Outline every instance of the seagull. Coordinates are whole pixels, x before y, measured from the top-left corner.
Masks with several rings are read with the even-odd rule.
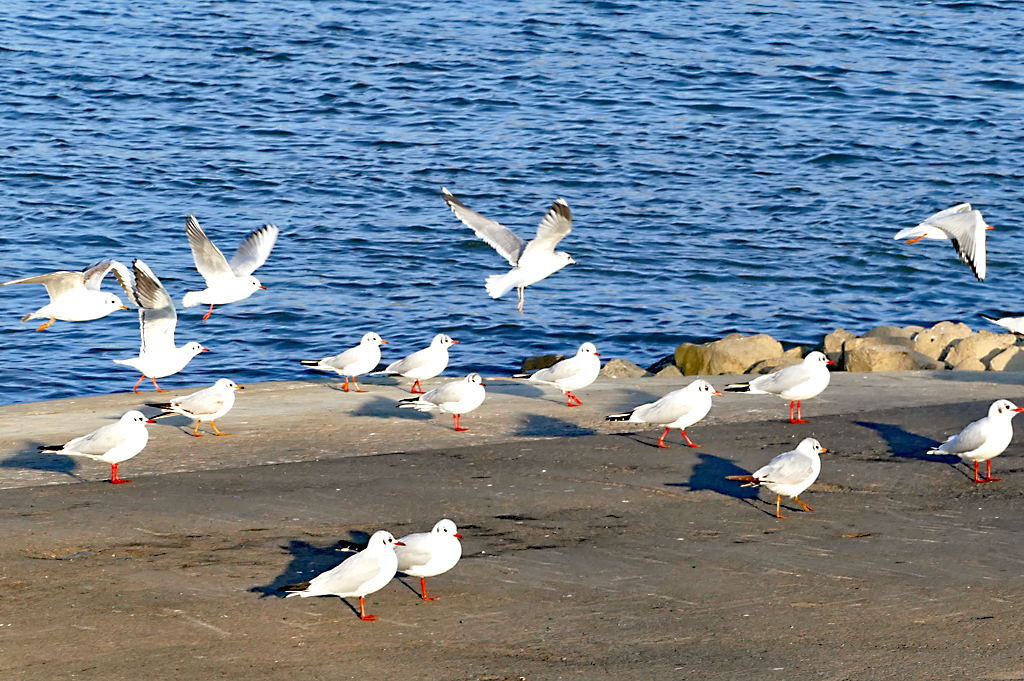
[[[447,367],[449,360],[448,347],[459,342],[444,334],[437,334],[428,347],[413,353],[405,358],[391,364],[383,371],[375,372],[371,375],[398,375],[416,380],[409,392],[415,394],[424,394],[419,381],[438,376]]]
[[[209,309],[203,317],[204,322],[209,319],[215,304],[225,304],[249,298],[257,289],[266,289],[252,273],[266,262],[278,238],[279,228],[272,224],[268,224],[250,234],[241,244],[229,263],[224,255],[209,239],[194,216],[190,214],[186,220],[186,230],[197,269],[203,277],[207,286],[205,290],[187,292],[183,300],[184,307],[209,304]]]
[[[290,592],[286,597],[298,596],[302,598],[333,595],[343,598],[358,596],[360,600],[360,618],[365,621],[376,621],[376,616],[365,614],[364,597],[381,589],[388,584],[397,572],[398,562],[394,547],[402,545],[400,541],[396,541],[391,533],[384,531],[377,531],[370,538],[366,548],[330,570],[320,574],[309,582],[281,587],[277,590]]]
[[[515,374],[513,378],[527,378],[529,381],[557,386],[567,397],[567,403],[569,407],[581,406],[582,402],[570,391],[581,389],[590,385],[596,380],[601,368],[600,356],[594,344],[588,342],[581,345],[577,353],[574,357],[563,360],[548,368],[542,369],[531,374]]]
[[[608,415],[606,421],[623,421],[661,426],[665,426],[665,430],[657,444],[658,448],[670,448],[663,441],[672,428],[679,428],[688,445],[692,447],[701,447],[689,439],[684,429],[705,418],[712,405],[712,396],[722,395],[707,382],[699,378],[684,388],[669,393],[657,401],[639,406],[627,413]]]
[[[62,445],[38,446],[39,451],[66,455],[87,457],[111,465],[111,484],[119,484],[131,481],[118,476],[118,464],[135,456],[144,449],[148,442],[148,431],[145,425],[147,418],[138,410],[131,410],[122,415],[118,422],[100,427],[91,433],[74,439]]]
[[[217,436],[226,436],[230,434],[220,432],[215,425],[215,420],[226,414],[233,407],[235,400],[235,391],[245,389],[229,379],[221,378],[215,382],[213,386],[184,397],[175,398],[165,403],[147,403],[147,406],[162,409],[164,412],[148,420],[148,424],[160,419],[177,415],[181,415],[197,421],[193,435],[199,438],[198,427],[204,420],[209,421]]]
[[[131,274],[127,267],[118,261],[107,259],[94,264],[81,271],[59,271],[6,282],[0,286],[15,284],[44,284],[51,302],[36,311],[25,315],[20,321],[24,322],[34,319],[49,319],[36,330],[42,331],[48,328],[56,321],[88,321],[102,318],[119,309],[128,309],[116,295],[100,290],[102,281],[112,269],[116,278],[131,298]]]
[[[986,230],[995,228],[986,223],[980,211],[971,209],[970,203],[962,203],[937,213],[915,227],[902,230],[896,234],[895,239],[908,238],[908,244],[916,243],[922,239],[951,240],[961,261],[971,267],[977,279],[984,282],[986,274]]]
[[[337,355],[328,357],[318,360],[301,360],[301,365],[324,371],[333,371],[345,377],[345,381],[342,387],[343,391],[348,392],[348,382],[350,377],[356,393],[368,392],[359,388],[355,380],[356,376],[365,374],[376,368],[380,362],[381,356],[380,345],[388,343],[375,333],[369,332],[362,337],[360,344]]]
[[[463,432],[469,430],[460,426],[460,416],[478,408],[484,401],[486,394],[482,377],[476,373],[471,373],[463,379],[443,384],[437,388],[415,398],[406,398],[399,401],[398,408],[413,408],[419,411],[431,411],[436,409],[443,413],[452,413],[454,421],[454,431]]]
[[[461,537],[454,522],[448,519],[442,519],[435,524],[430,532],[410,534],[399,539],[399,547],[395,549],[398,560],[398,571],[413,577],[421,577],[421,599],[426,600],[438,600],[426,595],[425,578],[437,576],[451,569],[458,563],[462,554]]]
[[[494,275],[487,278],[485,288],[491,297],[497,299],[513,289],[517,289],[519,300],[518,311],[523,313],[525,287],[541,280],[570,264],[578,264],[568,253],[553,250],[571,231],[572,215],[567,203],[561,198],[556,199],[539,225],[536,237],[528,244],[508,228],[471,210],[454,197],[446,188],[442,187],[442,196],[457,217],[510,263],[514,268],[504,275]]]
[[[133,367],[143,374],[133,388],[138,393],[138,386],[146,377],[150,377],[158,392],[169,392],[158,387],[156,380],[180,372],[199,352],[210,351],[197,342],[190,342],[180,348],[176,347],[174,339],[177,317],[172,300],[158,278],[143,261],[136,259],[133,263],[135,278],[135,287],[129,298],[140,307],[139,314],[141,334],[141,345],[138,358],[114,361],[115,363]]]
[[[748,475],[727,476],[726,479],[745,482],[745,486],[763,486],[777,494],[777,518],[783,519],[788,516],[781,516],[781,496],[784,495],[792,498],[801,505],[805,512],[814,510],[797,497],[817,479],[822,465],[818,454],[827,452],[815,438],[806,438],[799,443],[796,449],[776,456],[767,465]]]
[[[756,378],[745,384],[731,384],[726,386],[726,392],[746,392],[752,394],[772,394],[790,401],[790,422],[796,424],[809,422],[802,419],[801,401],[815,397],[829,385],[830,375],[827,366],[835,364],[821,352],[813,351],[806,356],[800,364],[787,367],[775,372]],[[794,405],[796,409],[796,416],[794,419]]]
[[[984,315],[979,315],[983,318],[995,324],[1003,327],[1007,329],[1011,332],[1018,335],[1024,335],[1024,317],[1010,317],[994,318]]]
[[[929,450],[926,454],[947,454],[959,456],[963,463],[974,462],[975,475],[974,482],[981,483],[997,481],[1001,478],[991,478],[991,459],[1003,453],[1010,443],[1013,433],[1011,421],[1017,413],[1024,412],[1024,408],[1018,407],[1008,400],[1002,399],[991,404],[987,416],[970,424],[958,434],[950,437],[945,443],[936,448]],[[978,467],[980,461],[987,461],[986,478],[979,478]]]

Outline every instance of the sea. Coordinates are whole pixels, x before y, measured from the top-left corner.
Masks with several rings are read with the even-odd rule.
[[[296,0],[46,2],[7,0],[0,11],[0,281],[84,267],[100,259],[145,260],[178,303],[177,342],[198,341],[210,349],[160,385],[173,390],[228,377],[240,382],[325,378],[298,364],[352,347],[369,330],[383,335],[385,363],[423,347],[440,331],[457,339],[446,375],[509,375],[527,355],[573,352],[588,340],[607,358],[624,357],[646,367],[684,343],[762,331],[788,343],[815,345],[831,330],[954,320],[992,329],[979,312],[1023,312],[1020,214],[1024,211],[1024,5],[1018,2],[809,1],[805,2],[452,0],[448,2]],[[43,333],[19,318],[48,302],[42,285],[0,287],[0,404],[130,391],[139,374],[112,361],[137,355],[138,315],[126,310],[92,322],[58,322]],[[517,313],[515,291],[496,301],[483,291],[485,278],[508,271],[508,263],[457,220],[439,195],[443,185],[472,208],[530,239],[551,202],[562,196],[573,212],[573,231],[559,246],[579,262],[526,289],[525,314]],[[255,273],[267,290],[213,311],[179,306],[186,291],[203,288],[183,228],[191,212],[228,257],[247,234],[270,222],[282,230],[269,261]],[[897,243],[893,234],[944,208],[966,200],[990,222],[987,280],[979,283],[947,242]],[[125,297],[111,277],[103,287]]]

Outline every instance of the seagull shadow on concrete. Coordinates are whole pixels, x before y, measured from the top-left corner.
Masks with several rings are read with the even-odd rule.
[[[874,422],[854,421],[855,424],[875,431],[880,437],[886,441],[893,457],[916,459],[925,461],[946,463],[951,465],[960,461],[959,457],[950,455],[932,455],[926,454],[927,451],[941,444],[939,441],[910,432],[901,426]]]
[[[522,420],[514,435],[522,437],[542,437],[546,436],[575,437],[595,434],[594,430],[580,426],[565,420],[549,416],[534,414],[527,414]]]
[[[28,442],[22,451],[0,462],[0,467],[44,471],[65,474],[77,480],[84,480],[75,472],[79,463],[75,457],[39,451],[38,447],[44,444],[40,442]]]
[[[328,547],[321,548],[304,541],[293,540],[281,548],[291,554],[292,558],[287,567],[269,584],[252,587],[249,591],[267,597],[286,598],[289,592],[278,590],[283,587],[308,582],[318,575],[335,567],[368,545],[369,535],[361,531],[350,531],[350,538],[341,540]],[[347,606],[353,607],[346,601]]]
[[[489,393],[530,398],[539,398],[545,396],[545,391],[537,385],[528,383],[525,379],[516,379],[500,377],[489,377],[484,379],[486,389]],[[558,390],[557,388],[551,387],[551,390]]]
[[[353,416],[359,416],[388,419],[393,418],[422,421],[430,420],[431,416],[426,412],[421,412],[412,408],[398,408],[398,401],[380,396],[367,396],[366,400],[361,402],[358,407],[348,413]],[[411,398],[417,395],[410,395]]]
[[[694,467],[688,482],[682,483],[664,483],[668,486],[684,487],[692,491],[709,490],[719,494],[737,499],[764,513],[774,517],[774,505],[771,511],[764,509],[756,503],[760,501],[758,487],[750,486],[744,486],[742,482],[726,480],[726,476],[741,475],[748,475],[752,472],[744,469],[728,459],[711,454],[703,452],[698,454],[698,462]]]

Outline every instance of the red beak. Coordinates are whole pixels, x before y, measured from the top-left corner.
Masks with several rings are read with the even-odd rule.
[[[716,390],[712,393],[712,394],[716,396],[722,396],[722,393]]]
[[[452,339],[452,343],[454,344],[458,344],[459,342],[458,340]]]
[[[1019,407],[1013,410],[1015,412],[1024,412],[1024,407]]]
[[[200,351],[210,352],[212,351],[205,347]]]
[[[267,287],[263,285],[260,285],[260,289],[266,290]]]
[[[399,546],[405,546],[404,542],[399,541],[395,540],[394,545]]]
[[[462,537],[463,536],[459,533],[457,533],[453,535],[456,539],[457,538],[461,539]]]
[[[835,362],[831,360],[827,360],[826,364],[829,365],[834,365],[835,363]]]
[[[596,352],[594,354],[595,356],[599,357],[601,356],[600,353]]]
[[[147,419],[146,423],[153,424],[157,422],[153,419]]]

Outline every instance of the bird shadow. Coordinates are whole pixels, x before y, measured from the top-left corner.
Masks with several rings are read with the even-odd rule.
[[[514,435],[521,437],[555,436],[568,437],[574,437],[595,434],[593,429],[581,427],[563,419],[537,414],[526,414]]]
[[[530,398],[538,398],[544,396],[545,392],[538,386],[525,383],[525,379],[514,379],[502,377],[489,377],[485,379],[485,384],[487,392],[495,394],[508,395]]]
[[[38,451],[38,447],[43,444],[39,442],[27,442],[23,450],[0,462],[0,467],[44,471],[65,474],[77,480],[83,479],[74,472],[78,467],[78,462],[71,456]]]
[[[366,547],[370,536],[363,531],[350,531],[350,539],[339,541],[328,547],[319,547],[304,541],[293,540],[281,548],[291,554],[291,560],[288,565],[271,583],[250,588],[249,592],[261,594],[261,598],[269,597],[286,598],[288,593],[280,590],[284,587],[309,581],[318,575],[335,567],[354,554],[356,549],[360,550]],[[340,551],[353,551],[346,554]]]
[[[379,396],[369,396],[365,401],[361,401],[357,407],[348,413],[353,416],[362,416],[376,418],[400,418],[410,420],[426,421],[432,417],[428,414],[411,408],[400,409],[397,402],[391,399]]]
[[[632,389],[628,389],[622,394],[622,398],[618,403],[621,407],[614,407],[616,413],[627,413],[642,405],[652,403],[660,399],[665,394],[656,394],[644,391]]]
[[[937,446],[941,443],[933,439],[912,433],[898,425],[860,421],[855,421],[855,424],[873,430],[888,443],[891,454],[895,457],[945,463],[953,465],[960,461],[959,457],[950,455],[932,455],[926,454],[927,451]]]
[[[701,451],[688,481],[679,483],[666,483],[667,486],[675,486],[687,488],[691,491],[709,490],[727,496],[743,500],[748,500],[758,499],[758,487],[744,487],[741,482],[726,480],[726,476],[743,475],[750,475],[750,471],[744,469],[728,459]]]

